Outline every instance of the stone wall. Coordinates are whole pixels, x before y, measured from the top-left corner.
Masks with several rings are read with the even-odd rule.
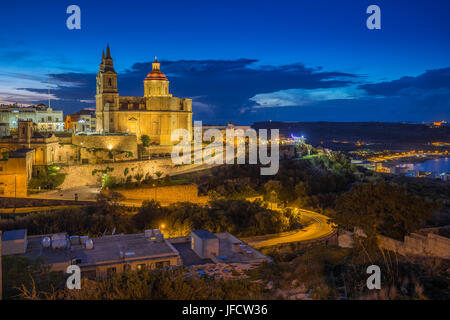
[[[378,235],[378,244],[381,248],[392,251],[405,256],[409,255],[425,257],[436,257],[446,259],[450,259],[450,239],[445,237],[440,236],[433,233],[428,233],[426,236],[415,233],[413,233],[408,236],[405,236],[403,241],[396,240],[386,236]],[[339,233],[338,240],[339,246],[348,248],[353,246],[353,233],[348,231],[344,231]]]
[[[172,175],[178,173],[182,173],[187,170],[193,169],[201,165],[196,164],[179,166],[175,166],[170,158],[162,158],[164,159],[159,159],[139,161],[127,161],[102,164],[89,164],[73,165],[61,167],[61,172],[67,174],[64,181],[60,188],[64,190],[84,186],[101,186],[101,177],[103,173],[99,172],[94,175],[91,174],[95,170],[104,170],[111,167],[114,170],[107,173],[109,175],[119,180],[123,179],[125,180],[127,176],[133,176],[137,174],[142,174],[144,177],[148,174],[155,178],[155,172],[159,171],[163,173],[162,178],[166,175]],[[124,175],[127,168],[128,170],[128,175]]]
[[[82,146],[86,148],[92,148],[110,150],[125,151],[132,152],[134,156],[137,156],[137,137],[134,135],[74,135],[72,138],[72,143],[75,145]]]
[[[450,259],[450,239],[434,234],[430,233],[425,236],[413,233],[408,236],[405,236],[403,242],[384,236],[379,236],[379,244],[382,248],[396,252],[402,255],[411,255],[427,257],[437,257],[445,259]]]
[[[141,201],[150,200],[154,199],[162,204],[166,205],[178,202],[191,202],[203,205],[206,204],[209,199],[207,196],[198,196],[198,189],[197,185],[176,185],[174,186],[166,186],[151,188],[147,187],[143,187],[131,189],[114,189],[113,191],[121,194],[128,200],[137,200]]]

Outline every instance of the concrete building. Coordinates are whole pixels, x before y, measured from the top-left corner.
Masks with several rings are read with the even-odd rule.
[[[81,268],[82,277],[92,279],[103,279],[115,273],[128,271],[169,267],[200,265],[208,263],[225,264],[249,264],[254,265],[270,259],[227,232],[214,234],[206,230],[193,230],[190,236],[177,238],[166,239],[159,229],[147,230],[143,233],[133,234],[110,235],[97,238],[76,235],[70,236],[66,233],[31,236],[27,236],[27,230],[4,231],[2,245],[3,255],[17,254],[33,260],[41,257],[50,265],[52,270],[65,272],[69,265],[77,265]]]
[[[66,115],[65,122],[65,130],[70,132],[77,133],[96,133],[96,123],[95,110],[84,109],[67,116]]]
[[[156,58],[152,65],[152,70],[144,80],[144,97],[120,97],[117,85],[117,74],[114,68],[110,50],[108,45],[106,54],[102,54],[102,59],[97,77],[96,114],[97,122],[96,127],[98,133],[128,133],[135,134],[139,140],[142,135],[149,135],[151,143],[166,145],[172,144],[171,135],[174,129],[185,129],[191,132],[192,128],[192,100],[174,97],[169,92],[169,82],[165,75],[160,70],[160,64]]]
[[[195,230],[191,232],[191,248],[200,258],[205,259],[209,259],[213,256],[219,256],[219,241],[218,237],[214,234],[207,230]]]
[[[21,229],[19,230],[5,231],[2,236],[1,242],[2,248],[2,255],[8,255],[23,254],[26,252],[27,244],[27,229]]]
[[[30,120],[36,124],[39,131],[50,132],[59,132],[64,131],[63,111],[54,109],[43,104],[40,104],[36,106],[22,107],[15,105],[0,105],[0,123],[8,123],[11,129],[17,129],[20,120],[26,121]]]
[[[272,261],[268,257],[245,243],[228,232],[218,233],[212,233],[207,230],[192,230],[189,237],[174,238],[169,239],[180,254],[183,264],[187,266],[204,264],[208,263],[223,264],[258,264],[267,261]]]
[[[180,265],[181,261],[178,252],[168,240],[157,230],[151,230],[140,234],[112,235],[96,238],[90,238],[86,236],[69,236],[65,233],[33,236],[27,236],[26,230],[4,231],[3,238],[3,255],[17,254],[33,260],[41,257],[51,266],[52,270],[65,272],[69,265],[79,265],[83,277],[93,279],[102,279],[117,272],[167,267]]]

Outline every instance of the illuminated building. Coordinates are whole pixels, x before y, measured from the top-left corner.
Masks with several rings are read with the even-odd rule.
[[[114,68],[110,50],[108,45],[105,56],[104,52],[97,77],[96,111],[97,123],[97,133],[125,133],[134,134],[139,138],[143,135],[149,135],[151,143],[167,145],[171,143],[171,134],[176,129],[185,129],[192,132],[192,99],[173,97],[169,90],[169,81],[160,69],[160,64],[156,58],[152,65],[152,70],[144,80],[144,97],[120,97],[117,85],[117,74]]]
[[[0,105],[0,123],[9,123],[9,127],[12,129],[17,129],[19,120],[25,121],[30,120],[36,124],[39,131],[59,132],[64,130],[63,111],[59,110],[55,110],[43,104],[36,105],[38,106],[24,107],[20,107],[16,105]]]

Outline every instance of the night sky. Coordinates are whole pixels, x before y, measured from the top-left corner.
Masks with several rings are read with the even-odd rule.
[[[171,91],[174,95],[193,98],[194,119],[216,124],[231,121],[242,124],[266,120],[303,121],[417,121],[450,120],[450,1],[357,0],[235,1],[174,1],[170,0],[150,1],[78,1],[18,1],[0,3],[0,102],[15,102],[24,104],[47,103],[47,76],[49,72],[53,107],[63,109],[66,114],[87,107],[95,107],[95,78],[102,52],[109,42],[118,77],[119,94],[125,96],[143,96],[143,78],[151,69],[151,63],[156,55],[161,63],[161,69],[171,81]],[[366,7],[376,3],[381,9],[381,30],[367,30],[366,25]],[[81,30],[68,30],[66,26],[66,9],[71,3],[81,7]]]

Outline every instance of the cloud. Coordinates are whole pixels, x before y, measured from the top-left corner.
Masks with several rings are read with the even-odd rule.
[[[441,69],[428,70],[416,77],[406,76],[396,80],[369,84],[360,85],[359,88],[365,90],[369,95],[386,97],[393,96],[423,94],[429,92],[450,92],[450,68],[443,68]]]
[[[229,120],[244,123],[267,119],[292,120],[333,120],[366,121],[371,119],[379,121],[410,120],[437,118],[448,118],[450,107],[450,68],[429,70],[416,77],[402,77],[397,80],[366,84],[368,76],[336,71],[328,71],[321,67],[308,67],[301,63],[277,66],[273,65],[261,65],[257,59],[242,58],[231,60],[161,60],[161,70],[169,77],[171,92],[175,96],[193,98],[194,119],[207,121],[211,123],[223,123]],[[82,108],[95,106],[96,73],[67,72],[50,74],[51,92],[55,99],[51,106],[64,108],[65,113],[73,112]],[[27,102],[31,99],[37,99],[34,103],[45,102],[47,90],[46,77],[38,76],[27,79],[28,75],[20,73],[0,74],[0,82],[7,76],[11,79],[21,79],[13,83],[27,83],[27,86],[16,86],[2,91],[1,100],[14,97],[13,90],[18,90],[19,98]],[[120,96],[143,96],[143,80],[151,69],[151,62],[138,62],[118,74],[118,85]]]
[[[271,93],[258,94],[249,99],[257,103],[258,104],[251,109],[255,109],[271,107],[302,106],[316,102],[341,99],[353,99],[361,96],[362,92],[348,87],[342,88],[314,89],[293,89],[283,90]]]

